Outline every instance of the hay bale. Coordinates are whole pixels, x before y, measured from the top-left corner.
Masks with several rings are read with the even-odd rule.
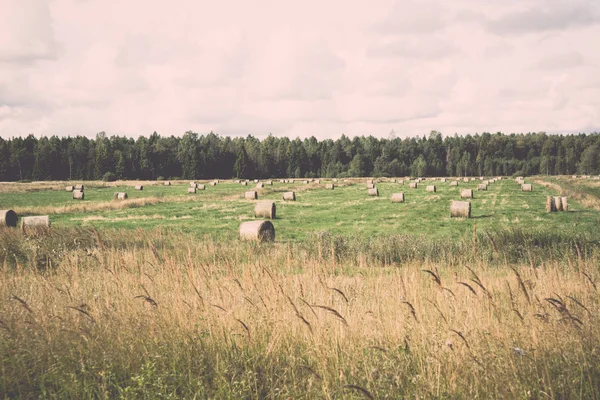
[[[458,181],[452,181],[451,183],[450,181],[450,186],[458,186]]]
[[[404,201],[404,193],[393,193],[391,199],[393,204],[394,203],[403,203]]]
[[[463,182],[467,183],[468,181],[469,183],[469,178],[465,177],[463,178]]]
[[[244,181],[242,182],[241,183],[242,186],[247,186],[248,184],[248,182],[246,181]]]
[[[317,184],[320,184],[320,179],[317,179],[313,181]]]
[[[79,190],[74,190],[72,193],[72,199],[83,200],[84,200],[84,192]]]
[[[165,186],[171,186],[171,182],[169,181],[167,181],[162,184]]]
[[[18,218],[16,213],[12,210],[0,210],[0,227],[16,227]]]
[[[577,179],[577,175],[573,175],[572,178],[573,179]]]
[[[263,188],[264,186],[265,185],[261,182],[260,182],[256,184],[256,188],[259,189]]]
[[[404,185],[404,180],[398,180],[397,183],[401,185]]]
[[[113,196],[114,199],[120,200],[124,200],[128,198],[128,196],[126,192],[115,192]]]
[[[326,183],[325,188],[329,190],[334,190],[335,186],[333,183],[329,183],[331,184],[327,184]]]
[[[483,181],[484,179],[483,175],[482,177],[481,175],[479,178],[480,181]]]
[[[271,201],[261,201],[256,203],[254,210],[254,216],[263,218],[276,219],[276,204]]]
[[[450,207],[450,218],[471,218],[471,202],[467,201],[456,201],[452,200]]]
[[[479,191],[487,191],[487,184],[478,184],[477,189]]]
[[[241,224],[239,230],[240,238],[244,240],[249,240],[261,242],[267,242],[274,241],[275,237],[275,230],[273,225],[270,221],[260,220],[255,221],[251,221],[245,222]]]
[[[84,191],[84,185],[82,184],[78,184],[80,185],[75,185],[74,188],[74,190],[77,190]]]
[[[307,180],[304,180],[303,182],[304,184],[308,184],[311,183]]]
[[[463,198],[473,198],[473,190],[471,189],[464,189],[460,191],[460,197]]]
[[[554,199],[553,200],[555,205],[556,211],[563,211],[562,203],[561,198],[560,196],[556,196],[552,198]]]
[[[244,199],[254,200],[258,199],[258,195],[257,191],[246,191],[244,197],[246,198]]]
[[[435,194],[436,190],[436,186],[434,185],[428,185],[426,188],[426,192],[434,192]]]
[[[190,187],[195,188],[197,188],[197,184],[194,182],[190,182]]]
[[[197,190],[205,190],[206,188],[205,184],[198,184],[197,186]]]
[[[413,189],[417,189],[418,185],[418,183],[416,182],[413,182],[409,183],[409,188]]]
[[[374,184],[374,180],[372,179],[367,179],[366,182],[367,185],[371,185],[369,184],[373,185]]]
[[[197,188],[192,187],[188,187],[190,188],[187,188],[187,193],[190,193],[195,194],[197,190]]]
[[[280,179],[279,182],[282,183],[286,183],[286,180],[284,179]]]
[[[260,181],[258,179],[254,179],[254,183],[258,183]]]
[[[208,184],[211,186],[216,186],[218,182],[214,181],[213,181]]]
[[[371,188],[373,189],[368,189],[368,194],[369,196],[373,196],[378,197],[379,195],[378,189],[376,188]]]
[[[372,183],[367,183],[367,189],[374,189],[375,187],[376,186]]]
[[[21,220],[21,230],[40,229],[48,229],[51,225],[50,221],[49,216],[30,216],[28,217],[23,217]]]
[[[446,178],[442,178],[441,177],[440,182],[445,183],[446,182]]]
[[[273,181],[272,180],[268,180],[264,183],[267,185],[271,186],[273,185]]]
[[[64,189],[68,192],[72,192],[74,190],[74,186],[68,186]]]
[[[557,210],[556,204],[555,202],[555,198],[551,196],[547,196],[546,205],[546,212],[556,212]]]
[[[141,185],[136,185],[135,188],[135,190],[139,190],[141,191],[143,190],[143,186]]]
[[[291,191],[292,192],[284,192],[282,196],[283,200],[288,201],[296,201],[296,199],[295,192]]]
[[[567,212],[568,212],[568,198],[563,196],[562,198],[561,196],[561,201],[562,211]]]
[[[521,187],[522,191],[527,192],[532,192],[532,184],[522,184]]]

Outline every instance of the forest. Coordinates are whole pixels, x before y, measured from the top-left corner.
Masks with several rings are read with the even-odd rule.
[[[0,181],[127,179],[154,180],[179,178],[183,179],[301,177],[314,178],[318,177],[409,176],[535,175],[600,174],[599,159],[600,133],[569,135],[555,135],[542,132],[522,134],[485,133],[461,136],[444,136],[435,130],[422,137],[399,138],[392,132],[388,138],[381,139],[370,136],[347,137],[343,135],[338,139],[317,140],[314,136],[305,139],[269,136],[262,140],[252,136],[232,138],[211,133],[203,135],[189,131],[182,136],[162,136],[155,132],[147,137],[141,136],[136,139],[99,133],[92,139],[82,136],[60,138],[56,136],[37,138],[33,135],[0,140]]]

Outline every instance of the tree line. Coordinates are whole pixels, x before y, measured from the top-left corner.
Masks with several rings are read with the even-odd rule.
[[[211,133],[203,135],[189,131],[181,137],[172,136],[164,137],[155,132],[147,137],[141,136],[136,139],[99,133],[92,139],[83,136],[69,137],[15,137],[7,140],[0,138],[0,181],[47,180],[185,179],[294,177],[298,178],[383,176],[462,176],[590,174],[600,174],[600,133],[569,135],[549,135],[543,132],[523,134],[486,133],[462,136],[443,136],[435,130],[422,137],[398,138],[392,132],[387,139],[364,136],[350,138],[344,135],[337,139],[318,140],[314,137],[304,139],[269,136],[262,141],[252,136],[232,138]]]

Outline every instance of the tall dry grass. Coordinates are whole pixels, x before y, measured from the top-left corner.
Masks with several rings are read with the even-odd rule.
[[[597,254],[561,261],[547,261],[540,267],[516,263],[492,268],[486,263],[458,259],[453,266],[433,261],[410,261],[392,266],[372,262],[362,255],[342,259],[327,251],[314,252],[301,244],[258,245],[195,240],[163,231],[138,232],[133,239],[106,232],[89,234],[79,244],[60,247],[60,262],[41,270],[24,263],[3,263],[0,280],[0,395],[4,397],[239,398],[594,398],[600,396],[600,334]],[[13,240],[40,240],[13,233]]]

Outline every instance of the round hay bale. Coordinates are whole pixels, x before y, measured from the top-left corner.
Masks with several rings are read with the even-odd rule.
[[[74,186],[68,186],[64,189],[68,192],[72,192],[74,190]]]
[[[304,184],[308,184],[311,183],[307,180],[304,180],[303,182]]]
[[[126,192],[115,192],[113,198],[119,200],[124,200],[128,198],[128,196]]]
[[[256,184],[256,188],[259,189],[264,188],[264,184],[261,182],[260,182]]]
[[[197,184],[194,182],[190,182],[190,187],[195,188],[197,188]]]
[[[450,181],[450,186],[458,186],[458,181],[452,181],[451,183]]]
[[[480,181],[483,181],[484,179],[483,175],[482,177],[481,175],[479,178]]]
[[[275,202],[267,201],[261,201],[256,203],[254,210],[254,216],[256,217],[274,219],[276,218],[276,206]]]
[[[241,181],[238,179],[233,182],[239,184]]]
[[[240,238],[244,240],[249,240],[261,242],[269,242],[274,241],[275,237],[275,230],[273,225],[270,221],[262,220],[255,221],[251,221],[245,222],[241,224],[239,230]]]
[[[446,182],[446,178],[442,178],[441,177],[440,182],[445,183]]]
[[[532,184],[522,184],[521,187],[522,191],[527,192],[532,192]]]
[[[217,182],[215,181],[213,181],[208,184],[211,186],[216,186],[217,184]]]
[[[467,201],[456,201],[452,200],[450,207],[450,218],[470,218],[471,214],[471,202]]]
[[[436,186],[434,185],[428,185],[426,188],[426,192],[434,192],[435,194],[436,190]]]
[[[264,183],[267,185],[271,186],[273,185],[273,181],[272,180],[268,180]]]
[[[49,228],[51,224],[50,221],[49,216],[30,216],[28,217],[23,217],[21,220],[21,229],[25,230],[34,229],[40,229]]]
[[[367,189],[374,189],[375,187],[376,186],[372,183],[367,183]]]
[[[256,191],[246,191],[244,197],[245,195],[245,199],[254,200],[258,199],[258,192]]]
[[[84,192],[79,190],[74,190],[72,193],[72,199],[80,200],[84,200]]]
[[[165,186],[171,186],[171,182],[170,181],[166,181],[162,184]]]
[[[480,191],[487,191],[487,185],[485,184],[478,184],[477,190]]]
[[[409,188],[416,189],[418,188],[418,183],[416,182],[412,182],[410,183],[409,184]]]
[[[191,193],[195,194],[197,190],[197,189],[193,187],[189,187],[188,189],[187,187],[187,193]]]
[[[325,188],[329,190],[334,190],[335,186],[333,183],[329,183],[331,184],[327,184],[326,183]]]
[[[313,181],[317,184],[320,184],[320,179],[317,179]]]
[[[135,187],[135,191],[136,190],[142,191],[143,189],[143,185],[136,185]]]
[[[286,183],[286,180],[284,179],[280,179],[279,182],[282,183]]]
[[[397,183],[401,185],[404,185],[404,180],[398,180]]]
[[[367,185],[371,184],[372,185],[374,184],[374,180],[372,179],[367,179],[366,182]]]
[[[18,218],[16,213],[12,210],[0,210],[0,227],[16,227]]]
[[[257,183],[260,181],[258,179],[254,179],[254,182]]]
[[[337,178],[333,178],[332,180],[335,184],[338,180]]]
[[[464,189],[460,191],[460,197],[463,198],[473,198],[473,190],[471,189]]]
[[[556,196],[552,198],[554,199],[553,200],[555,205],[556,211],[563,211],[563,208],[561,198],[560,196]]]
[[[204,184],[198,184],[197,186],[197,190],[204,190],[206,189],[206,185]]]
[[[393,204],[394,203],[403,203],[404,201],[404,193],[393,193],[391,199]]]
[[[465,177],[463,178],[463,182],[467,183],[468,181],[469,183],[469,178]]]
[[[567,212],[568,210],[568,198],[563,196],[562,198],[561,196],[561,201],[562,211]]]
[[[241,183],[242,186],[247,186],[248,184],[248,182],[246,181],[244,181],[242,182]]]
[[[369,196],[373,196],[378,197],[379,195],[378,189],[376,188],[371,188],[373,189],[368,189],[368,194]]]
[[[282,196],[282,199],[285,201],[296,201],[296,199],[295,192],[291,191],[292,192],[284,192]]]
[[[84,191],[84,185],[82,184],[78,184],[80,185],[75,185],[74,188],[74,190],[77,190]]]
[[[557,210],[556,204],[555,202],[555,198],[551,196],[547,196],[546,205],[546,212],[556,212]]]
[[[220,180],[219,179],[215,179],[214,181],[216,184],[220,183]]]

